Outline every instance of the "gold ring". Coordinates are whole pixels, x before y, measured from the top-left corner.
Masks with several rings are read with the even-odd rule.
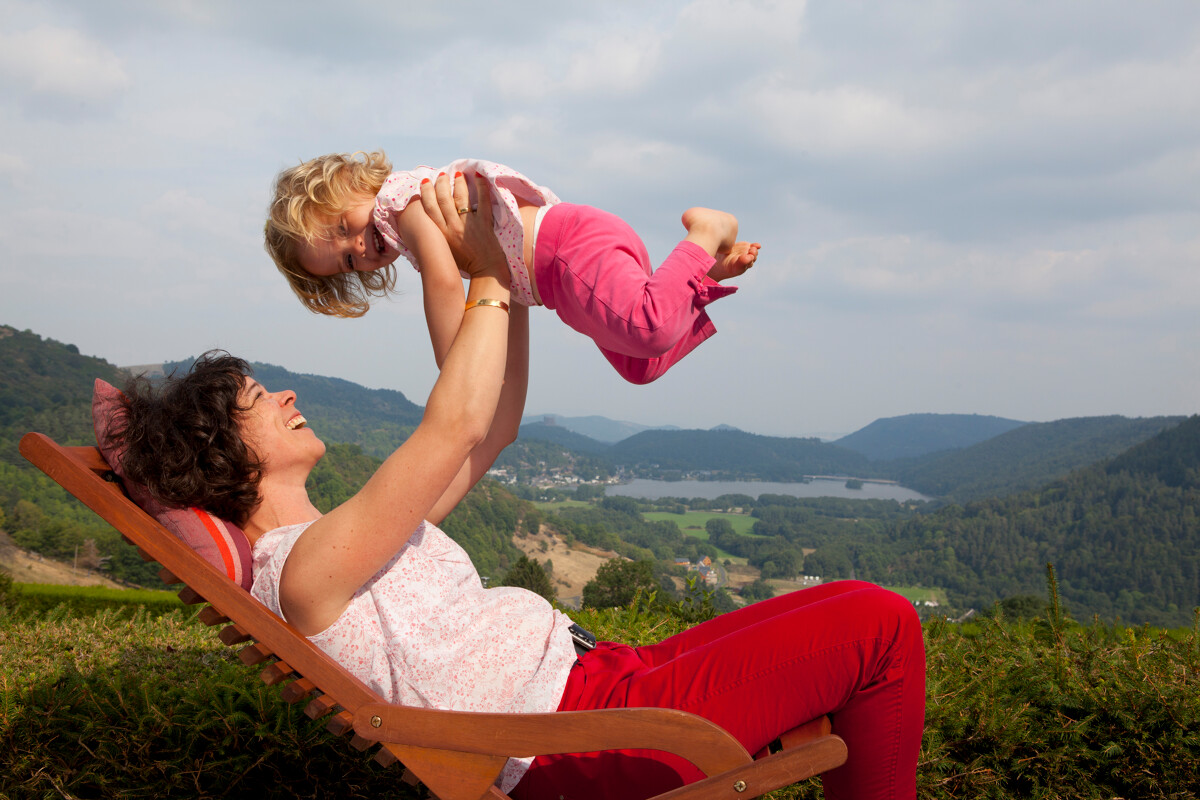
[[[467,214],[472,209],[464,208],[461,208],[457,209],[457,214],[462,215]]]

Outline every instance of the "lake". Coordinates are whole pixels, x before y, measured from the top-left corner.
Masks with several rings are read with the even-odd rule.
[[[849,489],[845,487],[846,478],[832,480],[816,479],[808,483],[753,481],[705,481],[691,480],[671,481],[635,479],[627,483],[607,485],[606,495],[654,499],[669,497],[712,499],[724,494],[744,494],[756,498],[762,494],[775,494],[799,497],[832,497],[869,500],[928,501],[933,499],[899,485],[864,482],[861,489]]]

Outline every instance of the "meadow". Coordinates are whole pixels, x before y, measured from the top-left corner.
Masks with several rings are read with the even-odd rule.
[[[707,541],[709,537],[706,527],[708,520],[714,518],[719,518],[727,520],[738,534],[745,535],[753,535],[754,517],[747,514],[742,514],[708,511],[689,511],[682,513],[645,511],[641,514],[647,521],[657,521],[664,520],[673,522],[686,534]]]

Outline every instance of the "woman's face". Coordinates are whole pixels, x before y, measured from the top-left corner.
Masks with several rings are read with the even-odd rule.
[[[269,392],[255,380],[248,377],[239,396],[241,406],[246,410],[238,423],[245,443],[264,464],[264,476],[281,474],[284,470],[294,469],[306,476],[325,453],[325,445],[308,426],[304,417],[295,407],[296,395],[293,391]]]

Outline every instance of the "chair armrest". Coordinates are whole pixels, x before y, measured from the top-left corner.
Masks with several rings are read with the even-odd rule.
[[[691,762],[709,776],[752,761],[744,747],[721,727],[698,716],[678,710],[655,708],[609,709],[531,714],[504,714],[440,711],[385,704],[364,704],[354,714],[354,732],[366,739],[428,748],[513,757],[623,749],[652,749],[673,753]]]

